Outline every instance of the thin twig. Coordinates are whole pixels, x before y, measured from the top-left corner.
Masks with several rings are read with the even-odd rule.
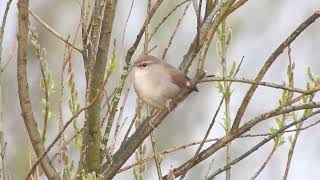
[[[109,79],[105,79],[102,84],[101,87],[94,98],[93,98],[91,102],[90,102],[84,107],[83,107],[68,120],[65,124],[61,130],[51,143],[49,145],[42,155],[40,157],[39,156],[37,161],[36,161],[31,169],[27,175],[27,178],[25,179],[28,179],[32,173],[32,172],[35,168],[48,153],[52,148],[55,144],[60,138],[66,129],[72,121],[78,117],[81,113],[89,108],[100,98],[104,91],[105,85],[107,84],[108,80]]]
[[[41,137],[37,126],[37,122],[33,113],[32,106],[30,99],[29,88],[28,84],[27,63],[28,56],[27,49],[28,31],[29,15],[28,16],[29,0],[19,0],[18,3],[18,36],[17,34],[18,40],[18,45],[17,68],[17,72],[18,92],[20,103],[22,113],[21,114],[24,120],[25,125],[27,129],[31,143],[36,154],[41,163],[42,168],[44,171],[48,179],[60,179],[54,167],[50,164],[48,156],[44,155],[45,149],[43,142],[41,141]],[[35,168],[31,169],[32,173]],[[30,172],[29,176],[32,174]]]
[[[283,51],[286,48],[310,25],[316,20],[320,17],[320,13],[318,12],[314,12],[313,14],[294,30],[286,39],[286,40],[281,43],[270,56],[265,63],[258,74],[255,79],[256,82],[260,82],[263,78],[273,63],[277,58]],[[234,132],[237,130],[240,124],[241,120],[248,105],[252,97],[258,86],[257,84],[253,84],[247,92],[239,108],[233,123],[231,131]]]
[[[224,78],[228,76],[227,67],[227,60],[226,55],[227,57],[227,52],[231,38],[231,34],[226,22],[227,18],[221,22],[220,26],[217,31],[217,36],[218,40],[217,43],[219,43],[218,49],[217,49],[220,60],[219,64],[220,64],[222,70],[222,74],[223,78]],[[230,106],[231,90],[229,85],[230,83],[226,81],[223,81],[223,85],[221,90],[220,88],[220,90],[225,100],[225,110],[224,114],[225,114],[223,127],[225,131],[226,135],[230,130],[231,119],[230,116]],[[229,163],[231,160],[231,142],[228,142],[226,146],[226,163]],[[226,172],[226,180],[230,180],[231,178],[231,168],[229,168]],[[238,67],[237,71],[237,73],[239,69]]]
[[[304,127],[294,129],[282,131],[285,133],[295,132],[300,131],[306,130],[320,123],[320,120],[317,121],[308,125]],[[272,133],[261,133],[257,134],[248,134],[240,136],[241,138],[254,137],[264,137],[272,135]]]
[[[59,130],[60,132],[63,126],[63,104],[64,86],[64,72],[65,68],[64,64],[66,63],[62,63],[60,75],[60,84],[59,91],[60,89],[59,103],[58,107],[59,119]],[[62,171],[62,155],[63,147],[62,149],[63,142],[63,138],[60,138],[59,145],[59,153],[57,153],[57,155],[59,158],[59,167],[60,165],[59,172],[60,170],[59,175]],[[67,44],[66,43],[65,50],[65,54],[68,48]],[[67,59],[64,59],[64,61],[67,61]]]
[[[122,49],[124,45],[124,41],[127,27],[129,21],[132,11],[134,3],[135,0],[132,0],[131,3],[128,15],[126,19],[125,25],[122,37],[122,42],[121,40]]]
[[[142,106],[142,102],[141,104],[139,100],[137,97],[136,103],[137,101],[136,109],[135,107],[135,112],[130,124],[126,133],[124,137],[124,139],[122,143],[126,142],[128,138],[130,132],[135,122],[138,117],[139,113],[140,114]]]
[[[198,157],[194,158],[191,159],[184,164],[174,170],[176,171],[174,172],[175,176],[179,176],[182,171],[183,173],[188,166],[186,164],[192,163],[194,165],[193,166],[197,164],[203,160],[207,158],[212,154],[221,148],[227,143],[240,135],[251,128],[251,127],[264,120],[260,119],[262,120],[254,120],[253,122],[247,123],[241,128],[241,131],[234,132],[225,136],[225,137],[205,150],[201,153],[200,153]],[[304,29],[315,21],[319,16],[318,12],[315,12],[311,17],[300,26],[294,35],[295,37],[299,35]],[[276,111],[274,111],[270,114],[272,114],[275,112],[280,112],[277,108]]]
[[[293,141],[290,144],[290,148],[287,156],[287,160],[285,168],[284,177],[283,175],[283,180],[286,180],[288,176],[289,171],[291,162],[293,155],[294,151],[298,138],[298,137],[300,133],[300,129],[303,125],[303,122],[300,123],[295,126],[299,129],[295,133]],[[292,74],[291,76],[293,76],[293,68],[291,53],[291,48],[289,44],[288,49],[288,61],[289,61],[287,73],[289,77],[290,73]],[[309,98],[309,102],[313,100],[314,95],[313,95]],[[293,81],[291,84],[293,85]]]
[[[2,67],[0,64],[0,73],[3,73],[7,68],[10,63],[13,59],[14,55],[16,51],[17,45],[16,41],[15,40],[11,49],[11,53],[10,53],[7,61],[6,61]]]
[[[273,146],[265,161],[264,161],[262,165],[252,177],[250,177],[250,180],[253,180],[257,178],[258,176],[262,171],[270,160],[273,155],[275,152],[278,146],[278,141],[274,142]],[[229,161],[228,163],[230,163]]]
[[[203,146],[206,141],[207,137],[208,139],[209,134],[215,123],[216,119],[217,116],[220,111],[220,110],[225,99],[225,98],[223,95],[220,101],[217,109],[215,113],[207,130],[204,137],[203,138],[202,143],[200,143],[199,147],[198,147],[194,156],[195,157],[199,154]],[[242,57],[240,62],[233,76],[233,77],[237,77],[236,76],[238,73],[243,62],[244,58],[245,57]],[[228,88],[227,86],[227,90],[228,92],[230,88],[232,83],[229,83]],[[185,175],[187,171],[186,171],[182,173],[182,178],[184,174]],[[188,169],[187,167],[186,169]]]
[[[4,33],[7,17],[10,7],[12,0],[9,0],[6,5],[6,6],[2,20],[2,22],[0,30],[0,154],[1,158],[2,176],[3,180],[8,180],[9,178],[7,171],[6,149],[7,144],[5,141],[4,132],[5,126],[4,128],[3,109],[3,88],[2,84],[3,76],[2,74],[6,68],[13,58],[13,53],[15,50],[16,46],[16,42],[14,42],[12,50],[13,50],[8,59],[6,63],[2,66],[2,57],[3,39]]]
[[[294,129],[288,130],[283,131],[283,133],[289,133],[299,131],[303,131],[308,129],[320,123],[320,120],[317,121],[308,125],[307,126]],[[271,133],[260,133],[258,134],[247,134],[239,136],[241,138],[259,137],[263,137],[270,136],[273,134]]]
[[[145,53],[148,54],[152,52],[153,50],[157,48],[157,45],[154,46],[149,50]]]
[[[195,38],[193,42],[179,67],[179,69],[180,69],[186,73],[188,72],[188,70],[197,54],[198,54],[199,50],[202,49],[206,52],[215,34],[217,29],[222,21],[230,14],[230,9],[232,9],[232,4],[236,1],[234,0],[228,0],[219,7],[212,11],[208,17],[207,17],[200,30],[200,39],[199,48],[195,48],[197,47],[198,38]],[[207,53],[202,53],[205,54]]]
[[[300,105],[283,107],[281,108],[276,108],[272,110],[262,114],[248,121],[235,133],[230,132],[228,134],[221,138],[217,142],[213,144],[209,147],[198,154],[198,156],[192,158],[179,167],[175,168],[175,172],[174,173],[176,177],[182,174],[187,169],[189,169],[211,156],[212,154],[216,152],[222,148],[229,142],[239,137],[250,130],[251,128],[264,121],[273,117],[284,114],[300,110],[318,108],[320,107],[320,102],[311,102],[313,103],[308,103]]]
[[[168,50],[170,47],[172,43],[173,39],[174,38],[179,27],[181,23],[183,18],[184,18],[189,7],[191,2],[189,2],[187,6],[185,8],[181,17],[179,18],[173,33],[172,34],[168,43],[168,46],[166,47],[162,56],[162,60],[164,60]]]
[[[114,155],[112,160],[113,160],[111,164],[106,164],[103,169],[104,170],[103,175],[104,175],[106,179],[114,177],[115,174],[131,155],[135,150],[143,141],[150,133],[153,129],[153,128],[145,124],[150,120],[146,119],[143,123],[128,140],[127,143],[121,145],[118,151],[116,151]],[[164,111],[162,112],[161,112],[156,116],[152,119],[153,124],[156,128],[161,122],[163,118],[167,116],[168,112]],[[183,91],[177,98],[173,103],[172,105],[173,109],[177,105],[179,101],[187,97],[187,96],[191,93],[187,91]],[[136,49],[136,48],[139,43],[138,41],[133,47],[133,48],[129,50],[128,55],[126,59],[126,61],[130,62],[132,55]],[[198,74],[192,79],[197,82],[203,77],[203,74]],[[141,40],[141,36],[138,36]],[[213,14],[215,14],[214,11]],[[188,57],[189,59],[189,54]]]
[[[83,49],[82,49],[79,47],[78,47],[74,44],[68,40],[69,39],[59,33],[51,27],[43,20],[34,12],[31,10],[29,10],[29,12],[38,22],[39,23],[47,30],[59,39],[71,46],[79,52],[82,53]]]
[[[296,121],[284,126],[278,130],[270,136],[266,138],[259,143],[255,146],[240,156],[224,166],[224,167],[219,169],[215,172],[213,173],[206,179],[211,180],[215,177],[215,176],[223,172],[227,169],[231,167],[233,165],[237,163],[245,158],[257,150],[265,144],[277,136],[278,136],[283,133],[283,131],[293,126],[306,120],[315,115],[320,113],[320,110],[318,110],[307,116],[301,118],[300,120]]]
[[[213,126],[218,113],[219,113],[220,108],[224,100],[224,98],[223,96],[219,104],[218,109],[217,109],[215,114],[210,125],[209,126],[207,131],[203,139],[203,141],[204,143],[205,142]],[[243,62],[244,58],[243,56],[240,62],[234,75],[234,77],[237,75]],[[196,154],[198,154],[203,146],[203,144],[202,142],[198,148]],[[231,86],[232,83],[230,83],[227,88],[227,90],[229,90]]]
[[[196,16],[197,20],[199,17],[199,10],[200,12],[198,2],[197,1],[199,0],[190,0],[191,3],[192,1],[193,6]]]
[[[196,141],[191,143],[190,143],[179,146],[173,147],[159,153],[159,155],[164,156],[164,155],[172,153],[178,151],[186,149],[186,148],[194,146],[199,144],[203,141]],[[130,169],[134,167],[142,164],[146,162],[147,161],[154,159],[154,155],[150,155],[152,156],[149,156],[140,161],[134,163],[130,165],[124,167],[117,172],[117,173],[121,173]],[[218,140],[220,138],[217,138],[213,139],[209,139],[204,143],[214,142]]]
[[[292,141],[290,141],[290,148],[288,152],[287,158],[284,175],[283,176],[283,180],[287,180],[290,168],[291,162],[296,145],[298,138],[300,134],[301,128],[303,126],[303,122],[300,123],[296,125],[297,129],[297,130],[294,135],[294,137]],[[294,65],[292,64],[291,49],[290,44],[288,47],[288,61],[289,61],[287,74],[290,75],[290,72],[292,75],[290,76],[293,76],[293,71]],[[309,102],[311,102],[313,100],[314,96],[315,95],[311,95],[309,98]],[[293,81],[291,84],[293,85]],[[317,86],[316,83],[315,86]]]
[[[197,141],[187,144],[170,148],[160,153],[159,154],[163,156],[164,155],[168,154],[181,150],[185,149],[189,147],[201,144],[203,141],[202,139],[201,141]],[[134,167],[142,164],[146,162],[147,161],[151,160],[155,157],[153,155],[151,156],[149,156],[140,161],[134,163],[130,165],[126,166],[121,169],[119,169],[117,173],[121,173],[130,169]],[[247,134],[239,136],[241,138],[246,138],[265,137],[271,136],[274,134],[272,133],[262,133],[260,134]],[[299,130],[305,130],[314,126],[320,123],[320,120],[317,121],[307,126],[300,128]],[[213,142],[220,140],[222,138],[217,138],[213,139],[207,139],[204,143]],[[293,129],[291,130],[286,130],[282,132],[284,133],[288,133],[297,131],[298,129]]]
[[[206,19],[212,11],[216,6],[218,4],[218,0],[209,0],[211,1],[206,1],[206,6],[204,16],[204,20],[206,20]]]
[[[302,94],[308,94],[311,92],[308,90],[304,90],[297,88],[290,87],[285,85],[275,84],[277,83],[265,82],[261,81],[259,82],[257,81],[244,78],[235,78],[221,77],[217,77],[213,75],[208,75],[203,78],[200,83],[220,81],[226,81],[243,83],[255,85],[264,86],[279,89],[286,90],[292,92],[296,92]]]
[[[114,89],[111,95],[107,96],[106,97],[105,103],[102,105],[102,109],[106,108],[104,107],[107,106],[107,111],[106,109],[105,115],[102,119],[100,124],[100,128],[102,128],[104,126],[106,118],[107,118],[110,113],[111,109],[110,111],[110,102],[114,99],[115,91],[117,89]]]
[[[114,150],[118,135],[121,121],[122,119],[123,112],[126,105],[126,104],[130,90],[130,85],[125,92],[124,94],[124,98],[122,104],[120,108],[119,116],[118,116],[115,129],[112,142],[109,149],[110,150],[110,154],[112,154]]]
[[[197,35],[196,39],[197,37],[196,49],[199,49],[200,42],[201,24],[202,24],[201,21],[201,16],[202,4],[202,0],[200,0],[199,5],[199,6],[198,10],[194,9],[196,10],[197,18],[197,28],[196,26],[197,30],[197,34],[196,37]],[[195,3],[194,4],[195,6]]]
[[[30,34],[35,43],[35,52],[37,57],[39,61],[39,66],[42,78],[43,84],[44,96],[45,104],[42,106],[44,106],[43,121],[44,122],[43,125],[42,140],[44,141],[46,137],[47,127],[49,112],[49,92],[48,85],[49,85],[47,72],[48,73],[46,69],[46,63],[44,59],[45,57],[45,49],[41,48],[41,46],[39,40],[39,36],[35,28],[30,27]]]
[[[8,0],[7,4],[6,5],[6,9],[5,7],[4,14],[2,20],[2,22],[0,30],[0,66],[2,62],[2,47],[4,32],[6,24],[7,17],[10,7],[10,6],[12,2],[12,0]]]
[[[123,69],[122,73],[120,77],[120,82],[116,88],[115,97],[112,102],[111,105],[111,110],[110,114],[108,118],[108,122],[112,122],[115,116],[118,106],[120,100],[120,96],[122,92],[124,85],[124,83],[126,79],[129,74],[129,67],[131,59],[138,46],[143,35],[145,31],[146,26],[148,25],[151,19],[157,10],[164,0],[158,0],[150,11],[150,12],[139,32],[135,41],[128,51],[125,60],[125,65]],[[105,139],[105,143],[106,145],[109,138],[109,137],[104,137]],[[105,134],[109,134],[109,132],[105,132],[108,130],[106,127],[104,135]]]
[[[162,180],[161,161],[160,163],[161,159],[160,154],[159,154],[157,149],[156,144],[155,138],[153,133],[154,132],[150,133],[151,145],[152,145],[153,153],[154,158],[157,171],[158,179],[161,180]]]
[[[59,109],[59,131],[62,131],[64,121],[63,118],[63,113],[62,108],[63,100],[64,84],[63,86],[64,80],[64,72],[67,65],[68,63],[68,72],[70,77],[68,78],[73,78],[72,66],[71,62],[72,64],[71,58],[72,60],[72,53],[74,49],[74,47],[73,46],[69,46],[69,44],[66,44],[65,49],[65,59],[63,63],[61,68],[60,81],[60,90]],[[64,145],[65,143],[65,138],[63,134],[62,134],[59,141],[59,151],[58,155],[59,159],[58,158],[59,164],[59,168],[60,172],[58,173],[62,173],[62,167],[63,153],[65,149]],[[72,42],[74,45],[76,40],[80,29],[81,23],[79,23],[74,37]],[[74,92],[71,92],[71,101],[75,101],[72,94]],[[73,79],[69,79],[72,81],[73,81]]]
[[[150,35],[148,39],[149,41],[150,42],[152,38],[153,38],[156,33],[164,23],[169,17],[170,16],[181,6],[187,2],[191,0],[185,0],[175,6],[174,8],[169,11],[169,12],[156,27],[152,33],[150,33]]]

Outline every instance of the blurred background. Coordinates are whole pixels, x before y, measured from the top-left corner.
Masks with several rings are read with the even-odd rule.
[[[230,16],[227,20],[232,29],[232,39],[227,55],[227,61],[230,69],[232,61],[239,61],[244,55],[244,62],[237,77],[253,79],[274,49],[299,25],[315,11],[320,9],[320,0],[303,1],[299,0],[249,0],[246,4]],[[12,179],[24,179],[29,167],[29,156],[33,154],[22,118],[17,91],[16,72],[16,48],[17,10],[16,1],[14,1],[9,12],[4,38],[2,58],[4,63],[13,54],[13,58],[3,74],[3,107],[5,138],[7,145],[6,157]],[[200,93],[193,93],[169,115],[155,131],[159,151],[196,141],[202,139],[221,98],[213,82],[198,85]],[[121,43],[127,16],[130,8],[131,0],[118,0],[117,8],[112,37],[117,40],[116,53],[118,58],[116,69],[108,86],[109,91],[117,85],[123,64],[123,60],[128,49],[134,41],[146,17],[147,1],[135,1],[124,39],[124,44]],[[307,67],[311,67],[315,74],[320,74],[320,21],[318,20],[305,31],[291,44],[292,52],[292,59],[295,63],[294,80],[296,88],[305,89],[307,78],[306,73]],[[288,179],[292,180],[307,179],[320,179],[320,158],[319,125],[302,132],[298,140],[291,166]],[[53,1],[30,1],[30,7],[35,12],[57,31],[73,39],[80,20],[80,1],[51,0]],[[169,63],[176,67],[180,64],[196,33],[196,21],[193,7],[189,6],[165,59]],[[47,54],[46,59],[57,89],[59,85],[61,68],[64,57],[65,44],[49,33],[30,16],[31,25],[37,28],[41,46],[46,49]],[[264,87],[259,87],[251,101],[244,116],[243,121],[249,120],[257,115],[275,108],[281,95],[282,91]],[[251,155],[234,166],[231,171],[231,178],[237,180],[248,179],[261,165],[272,148],[273,141],[270,142]],[[38,61],[32,48],[29,51],[28,74],[30,91],[32,99],[33,109],[41,127],[42,123],[40,82],[41,76]],[[160,58],[166,48],[177,21],[181,16],[186,5],[182,5],[165,23],[159,30],[150,43],[149,47],[158,46],[151,54]],[[270,162],[257,178],[262,180],[273,179],[281,179],[283,175],[289,147],[289,143],[285,142],[275,153]],[[222,149],[187,173],[186,179],[204,179],[207,174],[225,166],[225,150]],[[274,63],[263,81],[281,83],[286,80],[286,70],[288,63],[287,49]],[[74,51],[72,60],[76,83],[81,105],[84,105],[85,89],[85,79],[82,58],[80,54]],[[162,165],[162,171],[166,174],[171,166],[176,167],[193,156],[198,145],[165,156]],[[231,98],[231,120],[236,114],[239,106],[249,86],[244,84],[235,83],[231,86],[233,91]],[[216,39],[214,39],[210,47],[205,66],[209,74],[219,75],[221,71],[216,50]],[[58,89],[51,97],[51,109],[53,113],[53,117],[49,125],[49,132],[47,142],[51,142],[58,129],[58,102],[59,94]],[[259,142],[263,138],[247,138],[235,140],[232,144],[232,158],[237,157]],[[151,32],[162,19],[178,2],[166,0],[162,5],[151,21]],[[133,114],[136,103],[136,95],[131,89],[123,117],[129,117],[127,123],[123,129],[124,133]],[[209,138],[221,137],[225,134],[221,124],[225,112],[221,111]],[[259,133],[268,132],[270,127],[275,126],[275,121],[270,119],[251,129],[251,133]],[[157,178],[154,161],[148,161],[144,178],[148,180]],[[65,88],[64,119],[67,120],[70,116],[67,103],[69,89]],[[116,179],[133,179],[132,169],[116,176]],[[77,165],[79,153],[71,148],[69,153]],[[147,155],[151,155],[152,151],[149,138],[144,142],[147,146]],[[0,4],[1,20],[7,1],[1,0]],[[136,58],[143,50],[141,44],[134,56]],[[305,124],[309,124],[320,118],[320,116],[308,120]],[[81,37],[79,33],[76,43],[81,47]],[[226,179],[223,173],[215,179]],[[193,75],[194,70],[190,70],[189,76]],[[83,120],[83,116],[78,119],[80,124]],[[129,162],[134,162],[133,156]],[[208,168],[213,161],[211,169]],[[66,136],[71,135],[72,130]]]

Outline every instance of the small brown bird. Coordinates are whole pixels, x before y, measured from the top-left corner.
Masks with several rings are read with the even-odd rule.
[[[155,57],[150,55],[143,55],[132,64],[134,74],[134,87],[137,94],[140,99],[144,101],[148,105],[158,109],[162,109],[167,108],[170,112],[170,102],[177,96],[181,89],[185,88],[190,90],[199,91],[196,87],[186,75],[186,74],[170,65]]]

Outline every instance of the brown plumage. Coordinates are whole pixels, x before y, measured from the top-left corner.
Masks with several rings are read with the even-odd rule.
[[[190,90],[199,91],[196,87],[186,75],[181,71],[153,56],[147,55],[143,55],[133,63],[134,75],[134,84],[135,90],[140,99],[141,99],[146,103],[151,106],[162,109],[166,107],[169,108],[170,102],[174,99],[181,89],[185,88]]]

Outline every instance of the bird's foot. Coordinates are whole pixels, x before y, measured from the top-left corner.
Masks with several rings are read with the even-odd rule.
[[[149,122],[148,122],[150,127],[151,127],[153,131],[155,129],[155,127],[152,122],[152,119],[151,118]]]
[[[171,111],[170,104],[172,101],[172,99],[168,99],[166,102],[166,108],[168,111],[169,113]]]

